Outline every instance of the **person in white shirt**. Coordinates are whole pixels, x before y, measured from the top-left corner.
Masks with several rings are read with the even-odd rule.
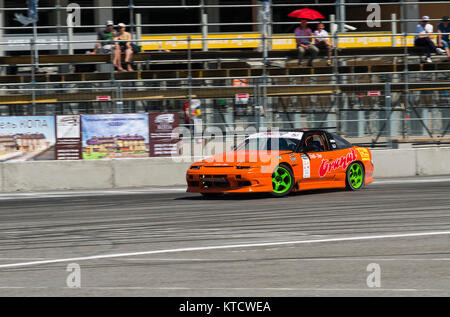
[[[426,48],[426,63],[432,63],[431,56],[431,52],[435,52],[436,54],[441,55],[445,53],[445,51],[437,47],[436,47],[429,34],[429,33],[433,33],[433,26],[429,22],[430,18],[427,16],[423,16],[421,23],[417,25],[415,33],[419,33],[415,37],[414,45],[424,47]]]
[[[330,40],[328,32],[325,30],[325,26],[323,23],[319,23],[317,29],[314,33],[315,39],[315,43],[316,47],[320,48],[325,49],[327,50],[328,58],[327,64],[331,66],[331,57],[333,44]]]

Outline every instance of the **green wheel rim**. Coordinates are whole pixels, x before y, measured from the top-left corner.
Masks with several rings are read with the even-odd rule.
[[[355,163],[350,166],[349,175],[349,181],[352,187],[356,189],[360,188],[362,186],[363,182],[363,177],[364,175],[363,170],[360,164],[356,163]]]
[[[273,174],[272,178],[273,192],[278,194],[282,194],[286,192],[290,189],[292,181],[292,178],[290,172],[285,168],[281,166],[279,166],[275,171]]]

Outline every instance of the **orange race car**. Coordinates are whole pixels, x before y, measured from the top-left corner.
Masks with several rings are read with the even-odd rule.
[[[373,172],[374,168],[370,150],[366,148],[355,146],[338,136],[323,130],[313,130],[302,129],[298,130],[283,130],[258,133],[251,135],[233,151],[222,153],[194,163],[189,168],[186,176],[188,187],[186,192],[197,192],[207,196],[211,196],[229,193],[267,192],[277,197],[285,196],[294,191],[325,188],[346,188],[350,190],[357,190],[373,181]]]

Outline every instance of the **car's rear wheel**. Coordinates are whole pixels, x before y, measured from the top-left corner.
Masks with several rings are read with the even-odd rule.
[[[364,168],[360,162],[354,162],[350,164],[351,165],[347,168],[346,177],[346,185],[348,190],[352,190],[353,191],[361,189],[364,185],[365,181],[365,175]]]
[[[281,164],[273,171],[272,177],[272,189],[273,187],[272,195],[275,197],[282,197],[288,195],[292,190],[294,183],[294,179],[292,171],[287,165]]]

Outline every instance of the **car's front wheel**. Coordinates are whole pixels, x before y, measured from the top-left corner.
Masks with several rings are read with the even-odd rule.
[[[346,177],[346,186],[348,190],[352,190],[353,191],[361,189],[364,185],[365,181],[365,173],[364,168],[360,162],[354,162],[350,164],[351,165],[347,168]]]
[[[284,164],[280,164],[274,171],[272,175],[272,185],[273,189],[272,194],[275,197],[282,197],[288,195],[292,190],[294,183],[294,179],[292,171],[288,166]]]

